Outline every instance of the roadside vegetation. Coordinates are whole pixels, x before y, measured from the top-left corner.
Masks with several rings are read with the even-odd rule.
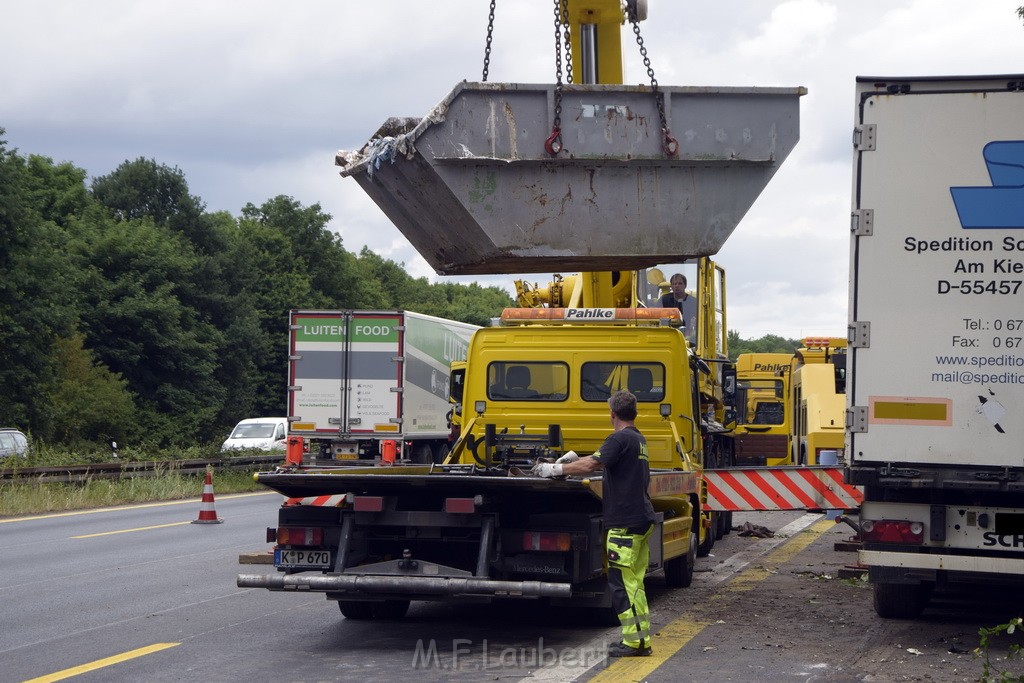
[[[50,483],[38,481],[0,481],[0,517],[21,516],[162,501],[195,499],[197,511],[204,484],[205,475],[169,470],[160,472],[153,476],[139,476],[123,479],[90,479],[81,483]],[[215,495],[268,490],[253,481],[252,472],[224,471],[214,474]]]
[[[267,490],[253,480],[253,471],[219,469],[215,462],[226,457],[214,446],[159,450],[119,449],[115,459],[112,449],[85,448],[80,450],[56,448],[35,441],[28,457],[10,457],[0,462],[0,474],[7,475],[0,480],[0,517],[18,516],[159,501],[199,499],[203,491],[205,474],[181,470],[176,463],[185,460],[214,460],[212,467],[215,494],[224,494]],[[156,470],[133,474],[119,479],[92,477],[83,482],[49,482],[39,478],[10,477],[28,468],[54,467],[111,463],[157,462]],[[230,456],[253,455],[268,455],[262,451],[233,451]]]

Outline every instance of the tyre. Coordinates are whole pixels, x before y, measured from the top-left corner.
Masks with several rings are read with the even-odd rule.
[[[443,464],[451,450],[450,444],[446,442],[437,445],[435,450],[433,462],[436,464]]]
[[[346,619],[359,620],[371,620],[374,616],[374,603],[370,602],[338,600],[338,605],[342,614]]]
[[[433,453],[429,442],[421,441],[414,444],[412,448],[411,461],[416,464],[430,464],[434,462],[433,457]]]
[[[697,557],[706,557],[710,554],[715,542],[715,521],[717,514],[712,512],[712,524],[705,530],[703,542],[698,543],[697,550]]]
[[[685,554],[667,561],[664,568],[666,583],[670,588],[682,588],[689,587],[692,583],[697,553],[696,533],[691,532],[688,550]]]
[[[386,600],[386,601],[374,603],[364,603],[372,606],[372,613],[374,618],[386,620],[398,620],[404,618],[410,606],[410,600]]]
[[[929,601],[931,590],[929,584],[910,584],[874,583],[874,608],[879,617],[893,619],[912,619],[920,616]]]
[[[729,511],[731,512],[720,513],[724,519],[724,525],[723,523],[724,530],[723,534],[726,535],[730,534],[732,532],[733,522],[733,512]]]
[[[715,532],[715,537],[716,541],[722,539],[726,533],[726,515],[723,511],[714,513],[715,522],[714,526]]]

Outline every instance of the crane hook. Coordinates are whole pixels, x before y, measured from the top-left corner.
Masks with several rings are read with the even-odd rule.
[[[663,149],[667,157],[676,157],[679,150],[679,143],[670,133],[667,129],[663,129]]]
[[[544,147],[547,153],[551,156],[556,156],[564,148],[561,139],[561,131],[560,127],[554,127],[550,136],[545,140]]]

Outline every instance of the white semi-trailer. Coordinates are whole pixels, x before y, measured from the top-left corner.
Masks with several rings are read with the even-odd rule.
[[[955,581],[1024,582],[1024,75],[915,78],[857,78],[851,261],[847,437],[848,483],[863,486],[861,563],[868,565],[877,613],[884,617],[914,617],[924,609],[935,585]]]
[[[309,458],[321,461],[374,461],[383,457],[427,463],[441,460],[445,456],[450,431],[447,423],[450,364],[465,359],[468,342],[477,326],[406,311],[314,311],[292,310],[289,319],[289,379],[287,409],[290,436],[303,436]]]

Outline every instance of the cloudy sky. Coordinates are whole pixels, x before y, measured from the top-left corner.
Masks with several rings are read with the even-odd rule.
[[[336,150],[357,150],[388,116],[423,116],[460,81],[481,78],[488,0],[307,0],[298,2],[169,0],[81,2],[77,0],[8,0],[4,3],[5,31],[0,46],[0,119],[9,148],[76,164],[93,177],[108,174],[124,161],[144,157],[184,171],[192,193],[205,200],[208,210],[238,211],[284,193],[307,205],[319,203],[351,252],[366,246],[405,265],[413,275],[437,276],[351,179],[340,179],[333,163]],[[728,326],[743,337],[828,335],[845,336],[854,77],[1024,73],[1024,26],[1015,13],[1022,0],[649,0],[649,19],[640,26],[659,84],[687,86],[803,86],[800,142],[716,258],[728,272]],[[548,0],[498,0],[489,80],[536,83],[554,81],[552,3]],[[627,83],[649,82],[630,33],[623,40]],[[510,286],[514,276],[460,279]],[[550,273],[525,277],[544,284]]]

